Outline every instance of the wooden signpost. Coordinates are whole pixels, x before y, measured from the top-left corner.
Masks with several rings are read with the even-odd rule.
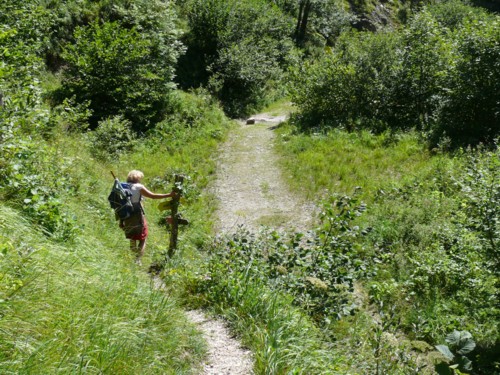
[[[168,257],[172,258],[177,248],[178,233],[178,229],[179,225],[186,225],[189,223],[186,219],[182,218],[182,216],[178,211],[181,195],[182,197],[183,189],[184,176],[180,175],[175,175],[175,178],[173,190],[176,194],[171,198],[173,199],[169,201],[163,202],[159,205],[159,210],[166,210],[170,209],[170,216],[166,218],[167,222],[169,223],[171,230],[170,241],[168,253]]]

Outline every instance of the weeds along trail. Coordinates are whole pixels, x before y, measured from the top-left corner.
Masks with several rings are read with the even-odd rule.
[[[286,117],[262,114],[253,117],[255,124],[249,125],[240,121],[238,128],[232,132],[227,141],[221,148],[216,182],[213,187],[213,191],[219,202],[217,214],[216,232],[221,234],[235,231],[240,225],[254,232],[262,225],[276,229],[293,229],[304,230],[310,226],[311,222],[313,209],[311,204],[306,204],[300,197],[291,193],[284,182],[278,165],[279,160],[273,149],[273,144],[275,135],[274,130]]]

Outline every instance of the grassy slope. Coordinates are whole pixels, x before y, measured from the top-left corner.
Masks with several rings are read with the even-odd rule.
[[[344,194],[352,194],[356,187],[360,187],[368,194],[372,195],[379,189],[405,183],[417,177],[423,178],[432,171],[434,159],[414,135],[407,135],[400,137],[392,137],[388,135],[375,137],[368,133],[350,134],[340,131],[334,131],[326,135],[305,135],[293,134],[293,130],[286,126],[280,129],[282,143],[278,143],[279,151],[284,155],[282,159],[283,167],[287,170],[291,186],[296,189],[305,190],[310,198],[321,196],[329,191]]]
[[[205,185],[214,166],[211,156],[218,141],[200,131],[194,131],[177,142],[175,150],[169,149],[167,144],[146,144],[137,148],[135,152],[111,164],[92,159],[92,150],[87,150],[82,136],[62,133],[55,137],[51,147],[59,150],[61,158],[72,162],[71,178],[78,182],[79,188],[76,196],[64,195],[64,209],[75,215],[82,233],[71,243],[56,243],[20,215],[18,211],[4,203],[0,204],[0,333],[0,373],[67,373],[83,371],[91,373],[150,374],[187,374],[203,355],[204,345],[200,337],[186,321],[175,298],[155,290],[146,271],[150,260],[163,259],[168,243],[166,228],[157,225],[161,214],[156,208],[157,201],[147,201],[146,207],[150,228],[145,265],[142,269],[135,265],[128,249],[128,243],[113,217],[106,198],[112,183],[111,168],[123,179],[130,168],[142,169],[146,175],[145,183],[151,187],[153,177],[167,177],[173,171],[183,172],[193,177],[192,185],[198,184],[200,189]],[[196,246],[196,241],[202,241],[208,230],[203,220],[196,219],[207,214],[207,206],[192,187],[192,196],[186,203],[186,215],[197,223],[180,236],[192,238],[194,242],[182,241],[186,248]],[[171,186],[166,180],[155,185],[156,192],[168,191]],[[210,130],[222,134],[224,123],[219,123]]]
[[[91,373],[169,373],[174,374],[187,373],[192,362],[203,353],[199,338],[184,320],[175,302],[153,288],[147,276],[134,267],[131,258],[124,256],[124,249],[116,244],[104,243],[94,237],[80,238],[73,246],[56,245],[31,226],[12,209],[1,207],[1,236],[8,239],[4,260],[18,269],[19,282],[14,293],[8,293],[9,299],[4,302],[3,317],[0,323],[2,334],[1,373],[71,373],[77,371],[87,371]]]

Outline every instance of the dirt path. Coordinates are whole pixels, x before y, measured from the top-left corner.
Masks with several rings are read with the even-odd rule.
[[[219,201],[219,208],[216,214],[217,220],[216,231],[221,234],[234,232],[240,225],[255,232],[261,225],[278,229],[293,229],[304,230],[309,226],[313,215],[312,205],[307,205],[297,196],[289,192],[282,178],[278,165],[278,156],[273,152],[274,130],[277,125],[286,119],[286,116],[274,116],[262,114],[253,117],[255,124],[248,125],[244,122],[240,122],[238,127],[231,135],[220,151],[217,180],[212,190]],[[191,311],[186,314],[191,321],[198,325],[207,340],[209,356],[203,366],[201,375],[252,375],[252,354],[233,338],[225,325],[221,322],[209,318],[201,311]]]
[[[209,318],[202,311],[196,310],[187,312],[188,319],[193,323],[197,324],[202,332],[208,346],[208,357],[202,367],[201,375],[247,375],[252,374],[252,353],[247,349],[243,348],[239,342],[232,336],[227,327],[222,321]]]
[[[225,233],[234,231],[239,226],[244,226],[249,229],[254,230],[263,225],[277,229],[283,228],[305,230],[310,224],[312,213],[312,207],[306,205],[300,197],[291,193],[284,182],[278,164],[278,156],[274,153],[273,144],[275,137],[274,129],[281,122],[285,120],[286,116],[273,116],[262,114],[253,117],[255,124],[249,125],[240,121],[239,128],[235,130],[222,148],[218,168],[218,176],[214,191],[219,201],[217,233]]]

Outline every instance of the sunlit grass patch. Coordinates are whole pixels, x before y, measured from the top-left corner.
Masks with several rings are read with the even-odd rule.
[[[275,214],[264,215],[260,216],[257,221],[258,224],[264,226],[277,228],[281,227],[289,222],[290,222],[290,217],[284,214],[280,213],[273,213]]]
[[[361,187],[364,191],[373,193],[379,189],[409,181],[417,176],[423,176],[432,168],[431,155],[419,141],[416,135],[409,134],[395,137],[388,134],[378,135],[373,135],[367,132],[351,133],[335,130],[327,134],[294,134],[292,128],[285,126],[279,130],[281,141],[276,144],[282,156],[282,163],[291,186],[296,190],[306,192],[310,198],[324,195],[326,190],[343,194],[349,194],[357,187]]]
[[[276,101],[264,108],[261,112],[270,114],[272,116],[277,116],[285,114],[289,114],[295,110],[295,107],[289,98],[283,98],[280,100]]]

